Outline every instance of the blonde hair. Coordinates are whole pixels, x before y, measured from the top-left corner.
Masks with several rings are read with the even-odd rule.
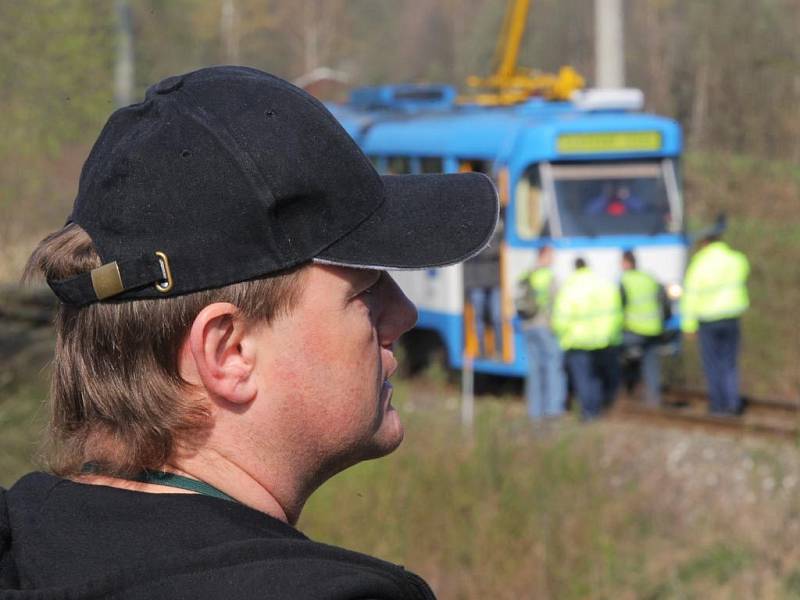
[[[56,343],[52,372],[48,429],[44,457],[51,471],[62,476],[77,474],[86,463],[92,463],[95,471],[111,475],[130,476],[143,470],[159,468],[173,456],[180,445],[191,447],[201,442],[210,425],[209,408],[194,398],[178,371],[178,351],[198,313],[213,302],[229,302],[238,307],[240,317],[249,322],[267,322],[290,311],[299,294],[302,268],[291,272],[175,297],[115,302],[101,302],[79,307],[61,304],[55,317]],[[76,224],[69,224],[42,241],[29,259],[24,278],[28,280],[39,274],[55,281],[101,266],[101,261],[88,234]]]

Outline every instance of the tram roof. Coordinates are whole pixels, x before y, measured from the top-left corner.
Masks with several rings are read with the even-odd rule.
[[[360,110],[348,105],[335,104],[328,107],[367,154],[395,154],[415,156],[436,155],[449,155],[479,158],[494,158],[510,151],[523,137],[535,140],[555,139],[559,135],[567,133],[588,133],[638,131],[659,131],[664,138],[664,146],[659,154],[679,154],[681,144],[680,128],[674,120],[646,113],[618,111],[587,111],[578,109],[571,102],[548,102],[536,99],[524,104],[507,107],[485,107],[473,105],[455,106],[446,110],[414,111],[388,110]]]

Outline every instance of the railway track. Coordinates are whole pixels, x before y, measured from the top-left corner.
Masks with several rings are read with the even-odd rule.
[[[649,407],[633,397],[621,397],[611,414],[616,418],[639,420],[661,425],[670,424],[687,428],[694,428],[738,434],[758,435],[800,441],[800,402],[745,397],[743,414],[736,416],[713,415],[708,413],[708,396],[704,391],[693,389],[667,388],[662,395],[662,406],[657,408]]]

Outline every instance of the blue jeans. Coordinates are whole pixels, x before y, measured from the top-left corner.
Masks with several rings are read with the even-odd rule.
[[[642,355],[639,364],[645,389],[645,403],[650,406],[658,406],[660,402],[660,388],[661,384],[660,371],[659,340],[658,336],[643,336],[627,331],[623,335],[623,342],[626,347],[640,347]],[[638,380],[638,372],[634,380]]]
[[[485,339],[485,328],[487,324],[493,328],[496,353],[502,347],[501,342],[502,331],[501,296],[499,287],[487,287],[483,288],[472,288],[469,292],[469,300],[474,310],[475,318],[475,330],[479,345],[479,356],[486,356]]]
[[[619,384],[619,354],[617,346],[595,350],[567,350],[566,355],[566,364],[576,392],[581,404],[582,411],[581,415],[584,420],[589,420],[599,417],[603,409],[612,404]]]
[[[740,340],[740,328],[738,319],[725,319],[719,321],[700,323],[698,331],[702,361],[707,381],[710,401],[709,411],[720,413],[738,413],[741,409],[741,399],[739,395],[739,387],[737,363]]]
[[[524,330],[527,348],[528,364],[528,374],[525,385],[526,400],[528,416],[532,419],[538,419],[545,416],[555,416],[563,413],[566,393],[566,383],[563,368],[563,354],[557,340],[551,330],[547,327],[542,326]]]

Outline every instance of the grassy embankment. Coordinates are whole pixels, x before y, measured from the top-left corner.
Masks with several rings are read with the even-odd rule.
[[[800,543],[800,459],[796,447],[717,438],[610,423],[582,426],[568,418],[553,430],[538,430],[528,425],[519,405],[496,399],[480,403],[475,431],[471,437],[460,430],[454,392],[404,385],[399,394],[408,431],[404,445],[393,458],[361,465],[330,482],[312,499],[300,525],[312,536],[395,560],[426,575],[443,598],[800,598]]]
[[[428,578],[441,598],[553,598],[562,599],[623,598],[800,598],[800,457],[795,446],[758,440],[738,440],[613,423],[582,426],[570,417],[547,430],[530,427],[518,402],[483,397],[478,405],[475,431],[469,436],[459,425],[456,391],[443,385],[399,381],[395,397],[407,427],[406,442],[393,456],[360,465],[326,483],[308,504],[299,527],[314,539],[361,550],[404,565]],[[43,415],[39,407],[44,391],[41,382],[18,387],[0,403],[0,484],[7,485],[31,466],[30,457]]]

